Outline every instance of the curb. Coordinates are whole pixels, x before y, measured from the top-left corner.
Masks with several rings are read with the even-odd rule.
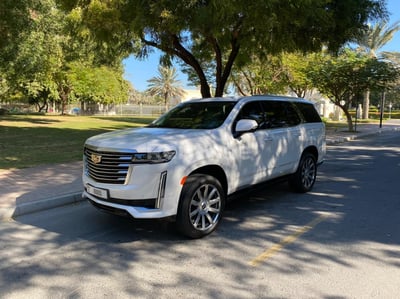
[[[54,208],[70,204],[79,202],[84,200],[82,197],[82,192],[76,193],[68,194],[51,198],[45,199],[30,203],[26,203],[19,205],[17,205],[11,217],[15,217],[35,212]]]
[[[326,141],[327,146],[328,145],[332,145],[342,143],[344,142],[356,140],[356,139],[370,136],[382,133],[382,130],[374,132],[373,132],[361,134],[348,136],[346,137],[338,137],[332,140]]]
[[[396,127],[394,128],[387,128],[383,129],[383,128],[373,132],[363,133],[353,135],[345,137],[338,137],[332,140],[327,140],[326,143],[328,145],[333,145],[349,141],[352,141],[361,138],[375,135],[380,134],[383,132],[394,131],[400,131],[400,127]]]
[[[28,214],[46,210],[63,206],[71,204],[80,202],[84,200],[82,197],[82,192],[73,192],[75,193],[66,194],[59,196],[45,199],[29,203],[30,202],[17,205],[14,207],[0,209],[0,220],[5,220],[10,219]]]

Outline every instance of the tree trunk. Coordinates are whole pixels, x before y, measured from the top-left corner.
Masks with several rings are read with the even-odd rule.
[[[226,83],[231,73],[232,68],[235,60],[239,52],[240,46],[237,39],[238,32],[233,32],[231,40],[231,50],[227,61],[224,68],[222,61],[222,53],[219,45],[216,39],[211,37],[208,39],[212,46],[214,50],[216,59],[216,84],[215,97],[222,97],[223,95]]]
[[[61,100],[61,114],[64,115],[65,113],[65,108],[68,103],[68,100],[71,89],[69,86],[62,83],[60,83],[58,87],[59,96]]]
[[[369,113],[370,95],[370,91],[371,90],[367,89],[364,94],[363,104],[362,119],[368,119],[369,117]]]
[[[64,94],[61,98],[61,115],[64,115],[65,113],[65,109],[67,100],[67,96],[65,95]]]
[[[166,94],[164,94],[164,98],[165,112],[169,111],[168,110],[168,95]]]
[[[47,105],[47,100],[44,99],[43,101],[43,105],[40,105],[40,100],[38,103],[38,109],[39,111],[37,112],[43,112],[44,109],[46,113],[47,112],[48,104]]]
[[[178,36],[175,34],[169,34],[172,41],[172,47],[167,47],[167,48],[160,44],[145,39],[144,36],[141,38],[143,43],[150,46],[157,48],[171,55],[179,58],[188,65],[192,67],[199,79],[200,83],[200,90],[203,98],[211,98],[211,93],[209,84],[202,68],[198,60],[194,57],[192,53],[187,50],[181,43]]]
[[[348,109],[347,108],[347,107],[340,106],[345,114],[346,116],[348,127],[349,132],[353,132],[354,131],[353,122],[351,115]]]
[[[202,98],[210,98],[211,96],[210,87],[206,79],[202,79],[201,77],[200,82],[200,89],[202,96]]]
[[[211,97],[210,87],[208,83],[207,79],[200,64],[196,58],[181,44],[177,35],[173,34],[171,36],[173,42],[174,48],[171,52],[193,68],[197,75],[199,79],[200,83],[200,87],[201,93],[203,98],[207,98]]]

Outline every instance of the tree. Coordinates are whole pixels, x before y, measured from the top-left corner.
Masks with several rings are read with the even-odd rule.
[[[356,40],[359,46],[359,51],[366,53],[369,57],[376,58],[382,58],[382,56],[390,56],[390,53],[381,53],[377,52],[393,38],[394,34],[400,30],[400,23],[399,21],[389,26],[386,21],[384,21],[368,27],[367,29],[363,30],[363,34]],[[369,113],[370,91],[367,89],[364,94],[363,108],[363,114],[361,118],[368,119]]]
[[[104,104],[112,104],[126,102],[128,101],[129,85],[126,81],[122,79],[122,69],[117,70],[117,69],[105,66],[96,67],[86,66],[82,63],[74,62],[69,65],[70,69],[67,75],[68,80],[72,87],[71,93],[78,99],[82,101],[99,103]]]
[[[383,52],[382,55],[382,59],[390,61],[392,63],[398,67],[400,67],[400,52]]]
[[[284,53],[282,56],[282,62],[284,70],[284,81],[291,91],[295,93],[299,97],[305,97],[307,92],[313,91],[314,87],[313,83],[308,74],[309,70],[314,68],[312,67],[317,64],[323,61],[322,52],[318,53],[305,54],[303,53],[296,52],[292,53]]]
[[[293,1],[237,0],[222,1],[216,0],[151,0],[147,1],[133,0],[129,1],[123,0],[108,1],[92,0],[87,4],[81,4],[88,27],[109,44],[127,44],[132,46],[132,52],[144,58],[151,49],[157,48],[164,53],[163,62],[169,65],[173,59],[179,59],[196,73],[203,97],[211,97],[210,84],[215,85],[215,96],[221,96],[235,63],[239,67],[250,63],[253,55],[286,51],[319,51],[323,44],[332,50],[337,50],[344,43],[355,38],[368,20],[386,16],[385,1],[381,0],[306,0]],[[63,0],[67,7],[79,3],[87,3],[74,0]],[[206,74],[212,66],[213,82],[210,82]],[[139,40],[140,52],[136,52],[136,40]]]
[[[169,68],[160,66],[158,69],[158,75],[148,80],[149,83],[149,87],[146,92],[153,96],[159,96],[163,98],[166,110],[168,109],[168,103],[169,99],[176,97],[182,97],[185,93],[180,84],[180,82],[177,78],[177,73],[175,68]]]
[[[379,53],[379,50],[389,42],[393,39],[395,33],[400,30],[400,21],[398,21],[389,26],[386,21],[382,21],[373,25],[368,25],[368,27],[363,31],[361,36],[357,39],[357,43],[359,47],[358,51],[359,50],[369,55],[368,56],[376,58],[381,58],[380,55],[386,52]]]
[[[243,95],[243,96],[259,94],[278,94],[284,92],[286,88],[286,86],[282,79],[284,75],[284,71],[280,57],[276,56],[268,55],[262,59],[256,56],[254,56],[251,63],[241,67],[238,67],[232,71],[231,77],[231,81],[237,93]]]
[[[346,116],[349,131],[353,131],[353,121],[349,110],[358,98],[361,92],[366,89],[375,90],[385,90],[391,83],[396,81],[399,77],[399,70],[391,64],[363,55],[359,55],[352,51],[347,49],[340,55],[336,57],[327,56],[321,64],[316,64],[313,70],[309,72],[310,77],[314,85],[320,92],[326,96],[336,105],[342,109]]]
[[[31,0],[21,0],[17,1],[11,0],[1,0],[0,5],[0,70],[6,68],[9,61],[11,61],[16,55],[19,43],[23,41],[26,34],[30,31],[33,21],[34,16],[32,13],[34,7],[38,10],[37,1]]]
[[[53,0],[43,0],[36,2],[40,4],[40,10],[34,10],[35,6],[30,8],[31,22],[29,32],[24,32],[24,37],[23,41],[19,41],[15,49],[16,52],[8,62],[5,73],[10,86],[14,92],[19,91],[23,93],[30,104],[35,104],[40,112],[48,106],[47,99],[58,99],[57,90],[57,85],[54,81],[54,76],[62,67],[63,55],[61,33],[63,21],[63,15],[55,8]]]
[[[47,110],[48,100],[52,100],[61,104],[61,110],[63,114],[74,88],[73,83],[77,84],[77,89],[82,88],[79,81],[72,82],[71,66],[78,64],[82,66],[86,72],[92,71],[94,76],[98,76],[97,84],[93,85],[91,98],[99,98],[98,90],[102,89],[102,102],[127,99],[126,83],[122,78],[122,65],[123,51],[112,46],[96,41],[82,22],[82,10],[74,9],[67,13],[59,8],[55,0],[30,0],[12,1],[6,0],[0,3],[0,8],[6,8],[5,21],[0,18],[0,45],[7,55],[1,55],[0,64],[1,82],[5,82],[10,93],[22,92],[29,103],[35,105],[39,110]],[[15,17],[20,16],[22,20],[12,20],[7,13]],[[24,38],[8,38],[11,33]],[[105,87],[104,79],[110,79],[109,86]],[[4,40],[13,44],[8,46],[3,44]],[[4,12],[0,10],[0,16]],[[22,28],[24,24],[28,28]]]

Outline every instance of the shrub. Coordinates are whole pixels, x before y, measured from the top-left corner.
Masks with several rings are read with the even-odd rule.
[[[4,115],[9,114],[9,111],[8,110],[4,108],[0,108],[0,115]]]

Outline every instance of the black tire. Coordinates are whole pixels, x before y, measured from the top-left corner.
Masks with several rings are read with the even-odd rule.
[[[225,204],[226,195],[219,181],[215,178],[208,175],[196,174],[188,177],[182,189],[177,216],[177,227],[180,232],[191,238],[200,238],[209,234],[214,231],[220,222]]]
[[[302,155],[299,163],[297,171],[289,178],[289,184],[291,188],[295,192],[300,193],[304,193],[310,191],[313,187],[316,180],[317,172],[317,168],[316,157],[312,154],[307,152]]]

